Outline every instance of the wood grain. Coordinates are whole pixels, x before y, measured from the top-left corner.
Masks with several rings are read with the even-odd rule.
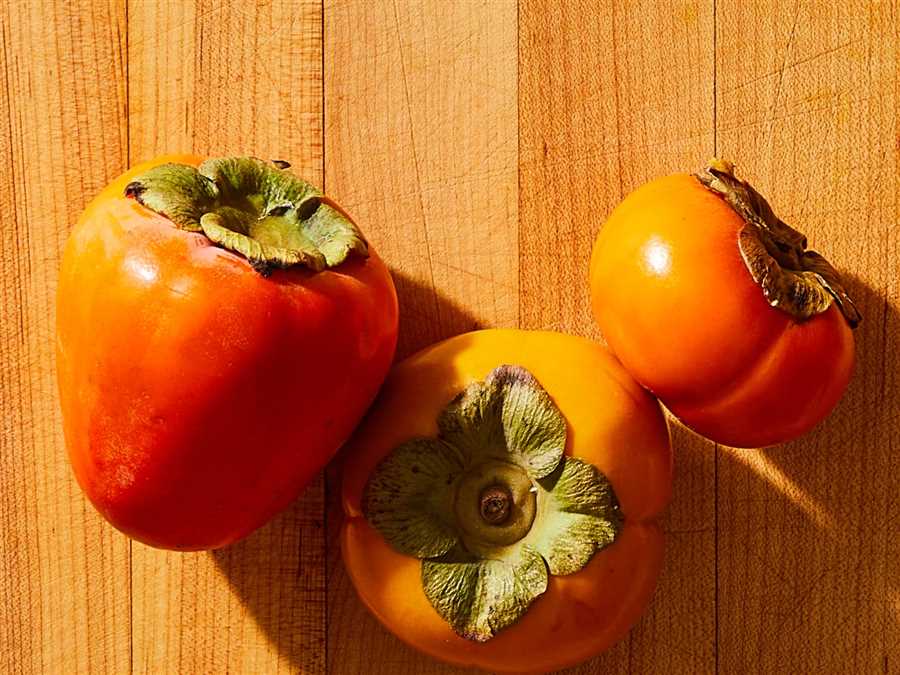
[[[244,154],[289,160],[297,174],[321,185],[322,171],[321,4],[316,0],[245,3],[173,3],[131,2],[129,9],[129,137],[132,162],[171,152],[190,151],[205,155]],[[183,554],[162,552],[133,544],[133,639],[134,671],[150,673],[181,672],[320,673],[325,670],[325,562],[323,512],[323,481],[319,478],[288,511],[240,544],[216,553]]]
[[[4,216],[0,253],[3,317],[0,326],[0,379],[2,426],[0,437],[0,670],[12,673],[40,673],[128,671],[130,642],[128,542],[105,524],[82,497],[66,461],[56,394],[54,344],[55,285],[60,252],[68,231],[86,201],[126,164],[125,107],[124,2],[74,2],[65,4],[41,3],[3,3],[0,9],[2,40],[2,109],[0,115],[3,175],[0,179],[0,207]]]
[[[751,663],[762,672],[897,673],[900,624],[897,607],[900,566],[895,539],[900,528],[899,481],[895,458],[900,447],[900,390],[897,377],[898,297],[898,85],[897,2],[747,3],[718,0],[717,100],[719,153],[736,161],[743,174],[771,199],[779,215],[809,236],[811,244],[851,277],[851,287],[865,319],[857,333],[858,365],[847,395],[829,419],[800,441],[758,453],[724,452],[719,471],[719,661],[722,672],[741,672]]]
[[[900,673],[900,476],[894,459],[900,452],[900,75],[900,8],[897,1],[637,0],[192,0],[160,3],[146,0],[0,2],[0,208],[6,219],[0,235],[0,673],[459,673],[418,654],[385,632],[361,606],[339,561],[338,461],[326,481],[319,479],[292,508],[242,543],[215,554],[168,554],[130,543],[100,519],[79,492],[65,459],[53,369],[54,294],[60,249],[84,202],[129,164],[164,152],[243,153],[285,160],[348,208],[393,270],[402,304],[401,356],[439,339],[480,326],[551,328],[599,338],[589,312],[586,279],[590,246],[607,213],[628,191],[655,175],[692,169],[715,153],[729,158],[848,278],[862,313],[856,374],[845,399],[824,425],[792,444],[756,453],[717,448],[673,423],[677,484],[667,517],[668,559],[653,605],[625,642],[571,673]]]
[[[509,0],[490,2],[396,2],[389,0],[365,3],[325,2],[326,190],[352,213],[380,254],[391,263],[397,285],[401,311],[400,356],[454,334],[482,326],[514,326],[518,320],[518,267],[516,141],[516,2]],[[329,582],[329,673],[434,673],[454,671],[412,651],[389,634],[362,608],[339,561],[339,552],[334,544]],[[336,535],[339,507],[329,519],[330,540]],[[336,479],[328,492],[337,495]]]
[[[482,325],[513,326],[518,322],[518,282],[516,214],[516,4],[510,0],[486,3],[384,2],[367,3],[327,2],[325,11],[326,69],[326,188],[358,219],[375,246],[395,271],[402,307],[400,356],[442,338]]]
[[[562,330],[598,338],[591,316],[587,286],[588,264],[592,244],[605,216],[627,193],[651,177],[692,168],[713,153],[713,20],[711,3],[693,2],[670,3],[644,2],[526,0],[520,6],[519,66],[520,130],[520,305],[523,327]],[[715,458],[713,445],[674,423],[672,436],[677,458],[673,503],[663,524],[668,534],[666,565],[651,609],[625,641],[572,673],[691,673],[712,672],[715,667]]]

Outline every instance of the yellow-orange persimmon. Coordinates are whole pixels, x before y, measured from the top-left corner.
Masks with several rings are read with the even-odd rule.
[[[627,370],[687,425],[716,442],[739,447],[765,446],[791,440],[819,423],[838,402],[850,379],[854,361],[854,341],[851,329],[860,319],[832,267],[819,255],[806,249],[806,238],[776,218],[767,203],[751,187],[734,177],[731,164],[715,160],[710,168],[696,175],[678,174],[653,180],[629,194],[604,223],[594,245],[590,273],[593,310],[605,339]]]
[[[62,261],[58,293],[57,362],[66,444],[77,480],[97,509],[117,528],[148,545],[181,550],[221,547],[243,537],[290,503],[350,434],[374,396],[392,360],[397,328],[397,298],[387,269],[347,219],[314,188],[282,171],[284,166],[241,157],[204,162],[195,156],[174,156],[139,165],[113,181],[85,210],[69,239]]]
[[[349,443],[341,493],[345,517],[341,538],[344,563],[362,601],[388,629],[412,646],[443,661],[495,671],[553,670],[592,657],[623,637],[637,620],[650,600],[663,559],[663,536],[656,519],[670,497],[672,470],[668,433],[659,406],[602,346],[583,339],[556,333],[509,330],[487,330],[457,336],[419,352],[393,368],[374,406]],[[497,370],[526,369],[546,391],[567,423],[563,459],[589,464],[607,478],[616,494],[623,519],[615,542],[595,552],[580,572],[549,577],[545,593],[538,596],[519,619],[483,642],[464,638],[438,613],[423,590],[423,561],[394,549],[367,517],[364,506],[371,478],[393,451],[411,440],[436,436],[440,412],[466,389]]]

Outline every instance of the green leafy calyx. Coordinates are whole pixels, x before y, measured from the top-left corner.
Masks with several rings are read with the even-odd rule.
[[[158,165],[139,175],[126,187],[125,194],[151,210],[166,217],[182,230],[202,233],[216,245],[243,256],[259,271],[267,276],[273,268],[300,266],[316,271],[340,265],[351,253],[367,256],[367,245],[361,233],[351,220],[316,188],[285,170],[289,165],[285,162],[267,162],[251,157],[231,157],[206,160],[198,167],[172,163]]]
[[[398,552],[422,559],[422,588],[434,608],[460,636],[483,643],[520,618],[547,587],[549,575],[573,574],[583,568],[597,551],[614,542],[623,520],[610,481],[592,465],[564,454],[567,434],[566,421],[546,391],[526,369],[516,366],[499,366],[482,381],[469,386],[443,409],[438,419],[438,438],[413,439],[398,446],[375,470],[366,485],[362,508],[368,520]]]

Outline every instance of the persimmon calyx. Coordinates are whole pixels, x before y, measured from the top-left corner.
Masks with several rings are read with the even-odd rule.
[[[694,175],[703,185],[723,198],[745,221],[738,242],[743,259],[753,279],[762,289],[769,304],[803,321],[827,310],[834,301],[851,328],[856,328],[862,317],[842,284],[839,274],[826,259],[815,251],[807,250],[807,238],[778,218],[765,198],[750,185],[735,176],[733,163],[719,159],[713,159],[708,166]]]
[[[523,367],[504,365],[493,370],[484,381],[470,385],[438,415],[438,437],[413,439],[398,446],[376,467],[365,488],[362,507],[366,517],[396,551],[421,559],[424,594],[441,617],[462,637],[483,643],[520,618],[536,598],[546,591],[549,575],[567,575],[581,570],[597,551],[614,542],[623,521],[616,496],[608,479],[590,463],[564,455],[567,432],[566,420],[537,380]]]
[[[133,198],[147,208],[169,219],[180,229],[203,234],[217,245],[243,256],[262,274],[267,275],[275,268],[302,266],[318,271],[340,265],[351,253],[368,256],[367,243],[356,225],[315,187],[285,170],[289,165],[283,161],[267,162],[249,156],[208,159],[198,167],[172,163],[158,165],[137,176],[126,187],[124,196]]]

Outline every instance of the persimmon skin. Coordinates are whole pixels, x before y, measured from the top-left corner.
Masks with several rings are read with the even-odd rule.
[[[593,313],[609,346],[630,373],[661,400],[686,425],[715,442],[742,448],[762,447],[786,442],[802,435],[824,419],[840,399],[852,375],[854,360],[854,335],[836,305],[804,322],[770,305],[744,263],[737,240],[744,221],[724,200],[703,186],[693,175],[677,174],[650,181],[627,196],[604,223],[594,245],[589,273]]]
[[[605,650],[625,635],[649,604],[662,563],[664,539],[656,520],[671,495],[672,461],[667,428],[658,405],[602,346],[581,338],[554,333],[511,330],[486,330],[458,336],[428,348],[397,365],[388,377],[375,405],[349,443],[341,493],[345,518],[341,538],[344,563],[362,601],[384,625],[406,643],[438,659],[458,665],[503,672],[548,671],[575,664]],[[366,520],[361,509],[362,490],[378,463],[405,439],[437,434],[436,418],[441,409],[468,384],[481,380],[494,368],[505,363],[523,366],[540,381],[568,421],[567,454],[592,463],[610,479],[625,517],[625,525],[614,543],[596,554],[584,569],[569,576],[551,576],[547,591],[535,601],[520,620],[483,644],[459,637],[429,604],[421,585],[421,561],[396,552]]]
[[[60,273],[57,316],[57,368],[67,450],[77,480],[92,503],[112,525],[132,537],[155,547],[182,550],[212,549],[230,544],[251,532],[289,504],[348,437],[373,398],[391,363],[397,337],[397,300],[389,272],[373,250],[367,259],[352,257],[335,268],[317,273],[295,268],[275,271],[265,279],[243,258],[213,245],[205,236],[178,230],[172,222],[122,195],[130,179],[155,165],[169,161],[197,166],[204,158],[172,155],[139,165],[112,182],[85,210],[66,245]]]

